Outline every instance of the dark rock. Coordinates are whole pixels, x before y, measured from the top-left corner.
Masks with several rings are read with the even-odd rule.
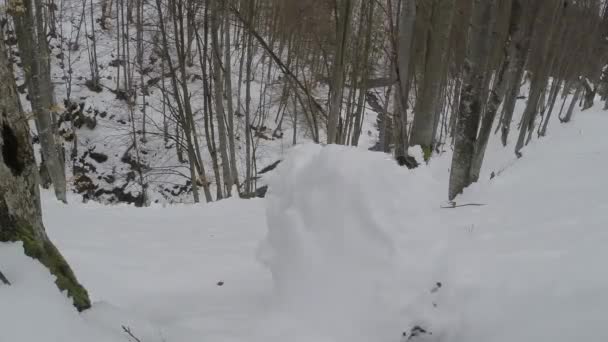
[[[256,188],[255,197],[261,198],[264,198],[266,195],[268,190],[268,186],[263,186],[257,189]]]
[[[85,86],[91,91],[98,93],[100,93],[104,90],[103,89],[100,84],[99,81],[96,81],[87,79],[85,82]]]
[[[123,66],[125,65],[125,61],[120,59],[113,59],[109,64],[110,66],[115,67]]]
[[[410,156],[400,156],[396,158],[397,161],[400,166],[405,166],[409,169],[413,169],[418,167],[420,165],[419,164],[414,157]]]
[[[113,184],[115,182],[116,178],[114,175],[105,175],[101,178],[105,181],[110,184]]]
[[[98,163],[103,163],[107,161],[108,160],[108,156],[105,154],[97,152],[91,151],[90,151],[89,155],[91,159],[95,160]]]
[[[97,185],[94,184],[92,179],[86,175],[84,174],[80,174],[75,178],[74,183],[75,188],[76,192],[80,194],[84,194],[89,192],[94,191],[97,189]]]

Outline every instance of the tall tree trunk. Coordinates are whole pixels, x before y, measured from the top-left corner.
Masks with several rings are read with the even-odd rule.
[[[56,196],[60,201],[67,202],[65,168],[62,148],[56,137],[52,110],[54,106],[53,87],[51,82],[48,46],[46,39],[46,33],[43,29],[42,8],[40,1],[36,0],[36,10],[34,11],[32,0],[23,0],[23,9],[11,11],[14,20],[19,49],[22,55],[30,98],[38,130],[41,145],[41,149],[49,175],[53,184]]]
[[[246,71],[245,76],[246,83],[245,94],[245,129],[246,151],[246,172],[244,185],[245,185],[244,193],[249,196],[253,193],[252,184],[253,177],[252,162],[252,145],[251,122],[251,91],[253,59],[253,33],[250,29],[246,37],[246,47],[245,52],[246,60],[245,67]],[[249,0],[247,8],[247,20],[251,25],[254,20],[254,0]]]
[[[489,26],[491,19],[491,15],[495,0],[475,0],[471,22],[468,34],[467,53],[463,69],[463,86],[461,94],[459,113],[455,135],[455,144],[450,175],[448,196],[451,201],[472,183],[470,173],[481,114],[484,77],[488,55],[489,39]]]
[[[414,55],[412,50],[414,38],[414,27],[416,16],[416,5],[415,0],[405,0],[402,4],[398,21],[398,36],[396,40],[396,48],[394,53],[396,54],[396,72],[398,80],[396,97],[399,99],[399,118],[395,117],[394,126],[399,126],[397,131],[399,135],[395,136],[395,158],[402,163],[409,157],[408,150],[408,123],[407,115],[411,75],[413,63],[412,59]]]
[[[3,81],[0,85],[0,121],[0,146],[1,150],[0,159],[0,242],[22,242],[25,254],[40,261],[56,278],[55,284],[62,291],[67,291],[68,296],[72,299],[74,306],[80,311],[87,309],[91,306],[87,291],[80,285],[68,264],[46,234],[42,220],[36,165],[26,117],[20,110],[19,101],[12,69],[9,62],[3,36],[0,32],[0,77]]]
[[[365,99],[367,90],[366,87],[370,72],[368,67],[371,56],[371,51],[374,15],[375,2],[370,2],[368,3],[362,3],[362,8],[362,12],[365,8],[366,19],[366,31],[363,52],[363,74],[361,82],[362,86],[359,90],[357,105],[357,110],[355,117],[353,129],[351,135],[351,140],[350,142],[352,146],[357,146],[361,133],[362,122],[365,114]],[[363,7],[364,4],[367,7]]]
[[[351,26],[352,0],[340,0],[337,15],[338,25],[336,50],[332,67],[333,69],[330,105],[330,109],[328,114],[327,133],[327,143],[330,144],[338,143],[338,125],[340,120],[345,79],[345,65],[347,45],[350,34]]]
[[[425,159],[429,160],[432,151],[437,113],[442,107],[438,105],[443,81],[447,67],[447,61],[450,32],[455,2],[454,0],[432,0],[432,7],[431,23],[429,28],[427,48],[424,64],[424,75],[418,97],[409,145],[411,146],[420,145],[424,151]]]
[[[513,54],[514,62],[513,67],[508,70],[507,78],[509,83],[503,108],[502,118],[500,124],[501,128],[501,141],[504,147],[507,145],[508,138],[516,104],[521,84],[525,71],[525,67],[530,48],[531,35],[534,33],[534,24],[539,7],[537,2],[526,2],[524,6],[525,20],[523,23],[525,26],[520,35],[516,36],[514,41],[511,42],[511,45],[514,49]]]
[[[225,80],[223,77],[223,69],[221,57],[222,53],[220,45],[219,35],[220,21],[222,13],[219,1],[214,1],[215,5],[214,10],[211,15],[211,35],[213,47],[213,67],[215,98],[216,111],[218,126],[219,146],[222,164],[224,191],[229,198],[232,190],[233,178],[230,162],[228,155],[227,133],[226,126],[226,119],[224,103],[224,86]]]
[[[547,37],[542,37],[534,40],[538,43],[535,63],[531,67],[533,74],[527,103],[522,118],[522,124],[514,151],[519,158],[521,155],[521,150],[524,146],[526,134],[533,130],[541,97],[547,86],[549,76],[551,61],[549,54],[552,40],[556,38],[556,25],[560,22],[563,12],[563,6],[561,3],[551,6],[551,14],[547,21],[541,19],[543,14],[539,15],[539,19],[536,25],[540,26],[543,22],[549,25],[549,32]],[[540,34],[540,29],[536,31]]]
[[[479,134],[475,147],[475,154],[472,162],[470,174],[471,182],[477,182],[480,174],[483,161],[497,112],[506,92],[506,86],[508,82],[506,78],[507,71],[516,67],[514,58],[515,51],[515,47],[509,47],[505,49],[505,55],[500,69],[496,75],[487,106],[485,115],[483,117]],[[520,0],[512,0],[511,15],[509,27],[509,36],[514,37],[520,34],[520,22],[522,11]]]
[[[226,90],[227,112],[228,118],[227,122],[228,126],[228,141],[230,158],[231,174],[231,183],[238,186],[239,182],[238,177],[238,170],[236,160],[236,150],[235,131],[234,116],[235,112],[233,106],[232,76],[231,43],[231,32],[230,17],[227,10],[224,15],[225,19],[224,26],[224,64],[225,74],[224,72]]]

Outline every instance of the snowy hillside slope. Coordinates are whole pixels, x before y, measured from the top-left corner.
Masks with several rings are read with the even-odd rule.
[[[30,310],[52,311],[63,324],[54,324],[47,336],[62,336],[61,342],[81,341],[77,332],[99,329],[92,341],[106,341],[109,335],[128,340],[121,326],[127,326],[144,341],[302,341],[363,342],[432,341],[469,342],[606,340],[605,319],[608,308],[608,277],[602,268],[608,242],[608,202],[605,198],[608,143],[604,133],[608,117],[603,111],[578,112],[573,124],[551,126],[551,136],[527,147],[523,158],[514,163],[509,158],[489,160],[488,170],[505,170],[491,180],[485,177],[456,200],[458,204],[484,204],[442,210],[449,154],[413,172],[397,167],[383,155],[354,149],[308,145],[297,148],[271,179],[269,198],[248,201],[233,199],[210,205],[154,206],[140,211],[128,206],[105,207],[98,204],[60,204],[44,193],[45,221],[49,232],[95,300],[94,309],[78,318],[66,301],[50,293],[50,280],[40,281],[47,288],[26,302],[14,298],[33,288],[29,273],[36,265],[20,266],[2,256],[0,266],[7,277],[14,280],[13,287],[0,286],[3,309],[0,321],[0,341],[31,341],[30,334],[5,328],[15,318],[4,307],[25,305]],[[1,245],[0,254],[24,261],[15,254],[16,246]],[[76,333],[64,337],[69,325]]]
[[[120,325],[127,325],[146,342],[161,341],[400,341],[418,334],[410,341],[604,341],[608,336],[604,326],[608,305],[608,276],[601,270],[608,238],[608,204],[604,193],[608,186],[605,174],[608,146],[604,132],[608,119],[603,111],[578,113],[572,125],[555,125],[546,141],[529,146],[524,157],[515,163],[504,160],[488,165],[489,169],[512,165],[494,179],[481,181],[456,200],[460,204],[485,204],[449,209],[440,208],[445,197],[445,160],[411,171],[397,167],[383,155],[342,147],[300,146],[272,177],[268,200],[230,200],[208,206],[157,206],[139,211],[127,206],[107,207],[95,204],[59,204],[45,193],[44,206],[47,228],[97,302],[82,322],[72,313],[67,313],[68,302],[53,303],[76,329],[91,323],[106,336],[126,336]],[[20,286],[24,269],[10,267],[2,270]],[[34,311],[46,303],[41,299],[25,303]],[[0,296],[13,296],[10,287],[0,287]],[[15,247],[1,246],[2,253],[13,252]],[[58,335],[66,327],[57,324]]]
[[[162,72],[159,48],[154,42],[160,39],[153,30],[145,32],[144,89],[141,88],[139,71],[133,73],[138,95],[135,105],[131,106],[116,92],[117,68],[125,59],[116,43],[116,29],[114,21],[108,20],[105,30],[101,28],[101,1],[92,1],[95,20],[94,26],[87,20],[82,20],[83,13],[89,14],[88,3],[77,0],[64,0],[59,2],[57,35],[50,38],[52,77],[60,125],[59,131],[64,139],[68,183],[73,191],[106,204],[121,202],[141,204],[141,187],[136,173],[142,168],[149,201],[161,203],[191,203],[192,199],[187,162],[179,160],[176,151],[175,126],[170,107],[174,101],[164,99],[162,91],[163,84],[170,88],[170,78]],[[255,56],[251,94],[252,120],[251,125],[255,127],[254,147],[258,171],[284,157],[293,143],[293,124],[289,107],[284,120],[280,120],[280,99],[283,86],[282,75],[278,67],[268,71],[264,65],[268,57],[260,49]],[[205,97],[201,70],[197,57],[188,69],[188,83],[203,161],[209,182],[215,185],[212,163],[205,136],[203,113]],[[242,113],[234,116],[237,145],[236,156],[241,182],[245,174],[245,123]],[[86,85],[91,76],[88,54],[92,44],[91,32],[94,28],[101,86],[101,91],[92,90]],[[366,110],[361,148],[368,148],[374,144],[376,114],[371,110]],[[158,18],[154,2],[145,4],[145,26],[158,28]],[[237,107],[236,91],[238,84],[239,54],[235,46],[232,58],[233,82],[235,89],[233,103]],[[312,141],[301,114],[296,137],[298,143]],[[22,102],[27,112],[30,106],[24,85],[23,73],[18,69],[17,82],[22,90]],[[320,101],[326,101],[327,88],[320,86],[315,93]],[[133,127],[135,127],[140,153],[138,162],[133,143]],[[135,39],[135,23],[130,23],[127,30],[131,40]],[[136,71],[135,52],[131,51],[131,68]],[[165,125],[171,137],[165,140]],[[143,129],[144,107],[146,120],[144,136]],[[19,56],[15,47],[15,59],[19,63]]]

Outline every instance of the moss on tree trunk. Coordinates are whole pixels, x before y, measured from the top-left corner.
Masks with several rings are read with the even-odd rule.
[[[80,311],[87,309],[91,306],[87,292],[77,280],[69,265],[47,236],[42,220],[37,173],[38,171],[35,160],[27,120],[25,116],[20,110],[12,68],[8,60],[4,38],[0,29],[0,77],[4,82],[0,82],[0,242],[22,242],[25,254],[40,261],[56,278],[55,284],[62,291],[66,291],[68,296],[72,298],[74,306]]]
[[[0,199],[0,235],[0,242],[22,242],[25,254],[41,262],[56,278],[55,282],[58,288],[62,291],[66,291],[68,296],[72,298],[74,306],[80,311],[90,308],[91,304],[86,289],[79,283],[69,265],[54,245],[48,238],[40,239],[35,232],[33,226],[28,223],[10,216],[4,199]]]

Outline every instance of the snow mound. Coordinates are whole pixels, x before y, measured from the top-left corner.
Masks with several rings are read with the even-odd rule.
[[[269,267],[274,280],[278,307],[309,325],[312,330],[334,340],[343,341],[394,341],[406,324],[400,317],[401,305],[399,298],[409,285],[401,281],[395,238],[405,227],[399,223],[405,212],[415,215],[416,207],[405,207],[405,194],[401,187],[408,187],[407,195],[421,198],[421,205],[428,205],[423,198],[433,181],[422,173],[416,177],[416,183],[407,184],[409,170],[401,169],[388,155],[339,146],[304,145],[295,149],[291,157],[282,164],[270,180],[267,207],[268,234],[259,251],[260,260]],[[370,193],[383,195],[370,197]]]
[[[78,313],[65,293],[60,293],[54,283],[55,279],[43,265],[23,253],[22,242],[17,243],[0,243],[0,269],[10,282],[10,286],[0,283],[0,342],[24,342],[37,341],[60,342],[112,342],[129,340],[122,330],[122,326],[129,328],[140,338],[145,338],[145,341],[155,342],[160,341],[158,334],[149,324],[108,304],[96,304],[90,309],[81,314]]]

